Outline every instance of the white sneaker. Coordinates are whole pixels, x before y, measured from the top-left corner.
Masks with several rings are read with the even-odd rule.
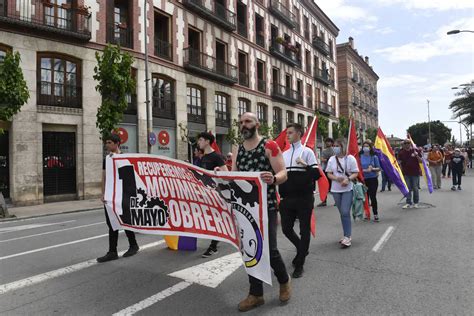
[[[344,237],[344,238],[341,242],[341,247],[343,248],[347,248],[351,246],[351,237]]]
[[[419,206],[416,202],[413,206],[413,208],[418,209],[419,207]]]
[[[412,205],[407,203],[408,204],[406,204],[401,208],[406,209],[412,208]]]

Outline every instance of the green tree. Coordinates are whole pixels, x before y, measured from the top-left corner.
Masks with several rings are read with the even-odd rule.
[[[316,115],[318,119],[317,133],[323,139],[328,137],[329,129],[329,120],[328,118],[324,116],[319,114],[319,112],[317,112]]]
[[[93,69],[95,73],[93,77],[97,82],[96,89],[102,96],[102,101],[97,113],[97,118],[96,125],[100,132],[102,139],[116,129],[118,124],[122,121],[123,113],[127,107],[127,94],[131,94],[135,87],[135,82],[131,75],[131,67],[133,62],[133,58],[130,54],[121,51],[119,47],[113,46],[109,44],[104,50],[102,54],[96,53],[97,66]]]
[[[455,95],[460,96],[453,101],[452,101],[449,107],[453,112],[454,118],[458,118],[463,123],[467,125],[474,124],[474,92],[472,92],[471,88],[465,88],[460,92]]]
[[[422,146],[426,145],[429,138],[429,126],[427,121],[422,123],[418,123],[409,127],[407,131],[411,136],[413,140],[418,146]],[[433,143],[443,144],[450,140],[451,136],[451,129],[450,129],[440,121],[431,121],[431,137]]]
[[[336,139],[341,137],[345,137],[347,138],[349,131],[349,121],[346,117],[342,116],[341,116],[338,123],[334,123],[332,124],[333,130],[333,138]]]
[[[0,61],[0,121],[10,121],[14,115],[21,111],[21,107],[27,102],[30,96],[27,84],[24,78],[22,70],[20,66],[21,58],[18,52],[13,53],[8,51],[2,63]],[[2,129],[0,129],[0,133],[4,133]]]
[[[366,131],[366,139],[370,139],[374,144],[377,134],[377,130],[378,132],[377,128],[368,128]]]

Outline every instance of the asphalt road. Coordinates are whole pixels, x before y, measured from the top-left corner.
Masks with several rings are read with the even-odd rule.
[[[317,237],[312,240],[303,278],[293,280],[294,295],[288,304],[280,305],[278,298],[278,285],[265,287],[265,304],[247,315],[380,315],[384,314],[463,315],[474,315],[474,193],[474,171],[463,179],[463,191],[449,191],[449,179],[443,179],[444,188],[430,195],[425,188],[421,193],[421,201],[435,206],[430,208],[402,210],[398,191],[378,193],[381,222],[358,222],[353,225],[353,245],[350,249],[340,250],[337,242],[343,233],[336,207],[317,208]],[[185,281],[169,274],[211,261],[236,252],[230,245],[221,244],[217,256],[204,260],[200,256],[208,245],[208,240],[199,240],[197,252],[173,251],[167,249],[160,236],[138,235],[138,242],[143,249],[135,256],[101,264],[95,263],[95,258],[106,253],[108,242],[103,210],[100,210],[0,223],[0,315],[109,315],[134,311],[140,315],[238,315],[237,304],[248,292],[247,275],[241,265],[233,272],[229,264],[222,264],[222,282],[215,288]],[[279,230],[279,248],[291,273],[290,263],[294,255],[294,248]],[[128,244],[122,233],[119,240],[119,250],[126,250]]]

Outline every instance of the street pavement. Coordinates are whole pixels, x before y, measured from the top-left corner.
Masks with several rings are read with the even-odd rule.
[[[247,276],[241,264],[235,264],[234,247],[221,243],[217,256],[206,259],[199,257],[209,244],[208,240],[198,240],[198,251],[194,252],[168,250],[161,236],[137,235],[142,250],[135,256],[101,264],[94,261],[108,250],[108,242],[103,210],[93,211],[56,215],[0,223],[0,315],[110,315],[114,314],[161,315],[238,315],[237,303],[246,296],[248,289]],[[312,240],[303,278],[293,280],[293,296],[288,304],[281,305],[278,299],[278,284],[274,277],[274,287],[265,286],[265,305],[245,314],[254,315],[381,315],[387,314],[446,315],[474,315],[474,219],[474,172],[463,178],[463,191],[450,192],[450,179],[443,179],[443,188],[430,195],[425,187],[421,192],[421,201],[434,207],[403,210],[398,189],[378,194],[381,223],[357,221],[353,226],[353,243],[350,249],[340,249],[337,242],[343,233],[336,207],[316,208],[317,226],[316,238]],[[293,247],[279,230],[279,247],[290,273],[292,259],[295,254]],[[127,250],[128,245],[125,236],[120,234],[119,251]],[[214,276],[206,276],[206,263],[213,265]],[[204,278],[201,283],[192,278]]]

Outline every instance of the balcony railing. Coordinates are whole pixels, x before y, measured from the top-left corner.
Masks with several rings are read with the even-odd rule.
[[[304,33],[305,40],[306,38],[309,42],[310,38],[310,34],[309,30],[305,30]]]
[[[163,118],[168,119],[175,120],[176,116],[176,104],[173,97],[171,96],[160,97],[158,96],[153,96],[152,102],[152,109],[153,117]]]
[[[269,8],[270,12],[276,16],[289,27],[291,28],[295,28],[297,24],[296,17],[290,10],[283,5],[280,1],[276,0],[269,0],[270,3]]]
[[[173,52],[171,43],[155,38],[155,56],[157,56],[170,60],[172,60],[172,54]]]
[[[202,124],[206,124],[206,112],[204,108],[200,108],[200,114],[193,113],[189,113],[189,109],[188,110],[187,117],[189,122],[197,123]],[[189,107],[189,105],[187,106]],[[195,108],[194,110],[196,110]]]
[[[107,43],[109,43],[123,47],[129,48],[133,48],[132,35],[132,29],[126,26],[115,23],[108,23],[106,27],[106,33],[107,33],[106,37]]]
[[[225,127],[230,127],[230,118],[227,112],[216,112],[216,126]]]
[[[56,84],[53,89],[51,82],[38,82],[37,86],[38,96],[37,104],[42,105],[62,107],[71,108],[82,108],[82,87],[78,86],[73,86],[65,87],[65,91],[63,85]],[[59,92],[61,93],[57,93],[60,86]]]
[[[322,53],[327,56],[329,56],[330,52],[329,44],[325,43],[323,39],[317,36],[316,36],[314,37],[313,38],[312,43],[315,48]]]
[[[265,39],[264,35],[260,34],[257,33],[256,38],[256,44],[264,48],[265,48]]]
[[[332,81],[330,77],[329,73],[327,69],[321,69],[315,68],[315,73],[314,78],[318,81],[328,86],[330,85]]]
[[[258,91],[265,93],[266,93],[267,89],[267,82],[264,80],[258,79],[257,82],[257,87]]]
[[[323,114],[330,115],[331,113],[329,107],[330,107],[327,103],[323,102],[319,102],[319,112],[321,112]]]
[[[137,115],[137,95],[135,94],[127,95],[127,107],[125,111],[124,110],[124,114],[135,115]]]
[[[352,79],[353,82],[357,82],[358,81],[358,77],[357,74],[353,74],[351,79]]]
[[[312,109],[313,109],[313,98],[310,96],[309,95],[306,99],[306,107]]]
[[[213,1],[212,2],[214,6],[212,10],[206,7],[203,0],[183,0],[183,4],[184,6],[200,15],[206,19],[218,25],[224,29],[228,31],[236,31],[236,15],[217,2]]]
[[[292,89],[282,85],[278,84],[273,84],[272,91],[272,97],[281,101],[292,104],[302,104],[302,95],[300,95],[298,91]]]
[[[352,99],[352,104],[356,106],[359,104],[359,98],[355,96],[353,96]]]
[[[245,86],[248,87],[249,85],[249,75],[247,73],[239,72],[239,85]]]
[[[298,66],[300,65],[300,61],[298,60],[296,55],[294,51],[293,51],[288,48],[284,47],[284,45],[278,42],[275,39],[271,41],[270,52],[273,55],[283,61],[291,65],[292,66]]]
[[[44,34],[63,37],[65,36],[82,41],[88,41],[91,39],[90,24],[91,16],[89,12],[86,8],[72,6],[70,3],[58,4],[43,0],[0,0],[0,24],[12,27],[17,30],[24,29],[30,31],[36,31]]]
[[[184,67],[190,71],[192,71],[201,75],[211,77],[216,80],[220,81],[227,84],[234,84],[238,82],[238,78],[237,67],[230,64],[224,61],[220,60],[196,50],[187,47],[184,51]]]
[[[247,38],[247,24],[239,21],[237,21],[237,30],[238,34],[246,38]]]
[[[307,62],[306,65],[306,72],[311,75],[311,64]]]

